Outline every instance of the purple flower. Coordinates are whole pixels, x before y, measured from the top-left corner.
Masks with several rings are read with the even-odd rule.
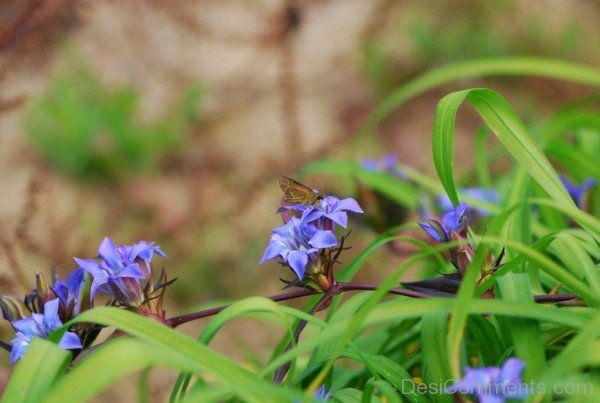
[[[366,170],[372,172],[383,172],[391,175],[396,176],[401,179],[407,179],[408,175],[397,167],[398,161],[396,154],[392,153],[388,153],[379,160],[369,158],[365,158],[360,160],[360,165]]]
[[[331,390],[327,391],[326,392],[325,385],[323,385],[315,392],[314,396],[314,400],[326,402],[328,402],[330,398],[332,393]],[[302,401],[301,400],[297,398],[293,399],[294,403],[299,403]]]
[[[45,339],[55,330],[59,328],[63,325],[58,315],[59,299],[55,299],[44,303],[44,314],[33,313],[31,317],[18,320],[12,323],[16,333],[15,337],[12,341],[12,347],[10,357],[10,365],[12,366],[16,361],[22,357],[33,338],[40,337]],[[64,349],[77,349],[82,348],[79,338],[75,332],[66,332],[61,339],[58,346]]]
[[[464,188],[460,190],[464,194],[476,200],[485,201],[491,203],[497,203],[500,201],[500,197],[498,193],[495,189],[473,188]],[[437,202],[439,206],[443,213],[445,213],[455,208],[447,195],[444,194],[437,197]],[[475,211],[482,216],[487,216],[491,213],[486,209],[472,207],[471,209]]]
[[[579,208],[583,208],[584,195],[587,190],[596,186],[596,180],[592,178],[588,178],[583,181],[579,186],[572,183],[564,176],[560,175],[561,182],[562,182],[571,197],[575,203]]]
[[[351,198],[346,198],[341,200],[334,196],[325,196],[317,206],[311,206],[299,204],[281,207],[278,211],[295,210],[301,214],[301,220],[308,223],[315,222],[318,228],[327,229],[333,229],[335,224],[339,225],[346,228],[348,220],[347,212],[360,213],[364,213],[357,201]]]
[[[117,246],[109,238],[105,238],[99,246],[99,260],[73,258],[77,264],[92,276],[93,280],[90,293],[91,300],[99,289],[111,294],[121,302],[127,305],[140,305],[144,300],[144,289],[152,277],[151,260],[154,254],[166,258],[167,256],[152,242],[141,241],[131,246],[123,245]]]
[[[85,271],[81,268],[77,268],[68,275],[67,278],[66,284],[59,279],[56,279],[53,289],[66,311],[68,311],[72,307],[71,315],[76,316],[81,312],[83,287],[86,285],[86,278]]]
[[[426,231],[430,237],[438,242],[446,242],[450,240],[452,231],[453,232],[461,233],[465,227],[465,215],[467,208],[467,203],[461,203],[460,205],[444,214],[441,225],[437,220],[427,220],[424,222],[419,223],[422,229]]]
[[[325,385],[322,385],[315,393],[315,399],[322,401],[328,401],[332,394],[331,390],[327,391],[326,390]]]
[[[521,373],[525,366],[524,362],[516,358],[509,358],[501,368],[495,367],[474,368],[466,367],[464,377],[445,390],[448,393],[459,393],[475,395],[481,403],[499,403],[503,402],[507,399],[513,399],[524,400],[528,393],[528,389],[526,385],[521,382]]]
[[[327,230],[321,230],[309,223],[296,217],[291,217],[289,221],[283,226],[275,228],[260,263],[279,257],[292,269],[300,280],[304,279],[304,274],[309,261],[316,263],[318,258],[318,253],[320,249],[329,248],[336,246],[338,241],[333,231]]]
[[[303,220],[307,222],[311,222],[325,218],[330,220],[334,223],[346,228],[348,219],[347,212],[360,213],[358,214],[364,213],[357,201],[351,198],[346,198],[341,200],[334,196],[325,196],[318,206],[310,211],[303,215]]]

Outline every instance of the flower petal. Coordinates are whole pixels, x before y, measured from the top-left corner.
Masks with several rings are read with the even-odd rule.
[[[105,237],[98,249],[100,257],[105,261],[108,266],[112,268],[117,270],[122,267],[121,260],[121,256],[115,243],[107,237]]]
[[[507,384],[510,383],[521,383],[521,374],[526,365],[524,361],[514,357],[506,360],[504,364],[501,369],[500,378],[499,382]]]
[[[317,230],[312,236],[309,241],[309,245],[319,249],[328,248],[334,247],[339,243],[333,231],[327,230]]]
[[[24,339],[18,341],[13,343],[10,355],[10,366],[14,365],[14,363],[22,357],[27,349],[29,345],[29,341]]]
[[[425,230],[429,236],[433,239],[438,242],[443,242],[447,239],[441,226],[437,221],[433,220],[428,220],[424,222],[419,222],[419,224],[423,230]]]
[[[387,153],[382,157],[381,162],[384,171],[390,174],[395,174],[397,170],[398,158],[396,154],[394,153]]]
[[[308,261],[308,257],[306,251],[291,251],[287,256],[287,261],[290,266],[300,280],[304,279],[304,275]]]
[[[135,263],[130,263],[116,276],[118,277],[129,278],[144,278],[144,276],[140,268],[139,264]]]
[[[462,203],[451,211],[445,214],[442,219],[442,226],[447,235],[449,235],[452,229],[453,230],[459,233],[463,225],[464,217],[467,207],[467,203]]]
[[[352,212],[357,213],[364,213],[364,212],[355,199],[351,198],[346,198],[339,201],[336,206],[336,210],[343,210]]]
[[[282,253],[287,247],[281,242],[271,240],[268,245],[264,252],[263,256],[258,264],[262,264],[268,260],[274,259]]]
[[[92,301],[95,295],[98,290],[98,288],[104,285],[108,282],[109,278],[107,277],[101,278],[97,278],[95,276],[91,285],[90,294],[90,301]],[[105,292],[105,289],[100,291]]]
[[[475,394],[488,388],[497,377],[499,372],[499,369],[495,367],[473,368],[465,367],[465,376],[446,389],[446,393],[452,393],[459,392],[465,394]]]
[[[79,338],[77,334],[73,332],[65,332],[59,343],[59,347],[60,347],[67,350],[74,349],[78,349],[82,348],[82,345]]]
[[[588,178],[584,180],[580,186],[581,191],[584,192],[589,189],[595,186],[596,186],[597,181],[593,178]]]
[[[107,275],[106,271],[102,267],[99,263],[91,259],[87,259],[73,258],[76,263],[77,263],[79,267],[86,271],[95,278],[98,277],[106,277]]]
[[[333,212],[324,214],[324,216],[336,224],[341,226],[341,227],[345,228],[347,227],[348,217],[346,212],[340,211],[337,211]],[[326,223],[323,223],[324,228]]]
[[[128,260],[132,261],[139,257],[144,260],[151,261],[154,254],[167,259],[167,256],[158,246],[154,246],[154,242],[141,241],[131,246],[128,256]]]
[[[33,316],[35,315],[42,316],[42,315],[34,313],[31,317],[25,318],[12,322],[13,327],[17,333],[21,333],[29,337],[34,337],[38,335],[40,331]]]
[[[490,395],[486,394],[479,394],[478,397],[478,401],[481,403],[503,403],[505,402],[505,398],[501,396]]]
[[[45,329],[48,333],[62,326],[62,323],[58,315],[59,301],[58,297],[56,299],[49,301],[44,304],[43,321]]]
[[[152,255],[152,246],[148,242],[144,241],[140,241],[133,245],[131,247],[128,254],[128,260],[131,261],[135,260],[138,256],[147,261],[151,259]]]
[[[370,158],[364,158],[359,161],[361,167],[366,170],[372,172],[376,172],[380,171],[380,164],[377,160]]]

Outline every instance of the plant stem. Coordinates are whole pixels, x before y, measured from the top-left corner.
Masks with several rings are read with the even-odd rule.
[[[563,302],[575,299],[576,298],[580,296],[577,294],[572,293],[570,294],[558,294],[540,295],[536,295],[535,294],[534,299],[536,303],[553,302]]]
[[[166,325],[174,328],[180,325],[194,320],[212,316],[219,313],[230,305],[220,306],[197,312],[187,314],[171,318],[165,321]],[[378,289],[380,285],[368,283],[336,282],[324,296],[330,295],[330,300],[333,296],[344,292],[353,291],[373,291]],[[323,291],[304,289],[300,289],[290,292],[268,297],[270,300],[277,302],[323,293]],[[558,303],[573,300],[579,296],[572,293],[570,294],[535,295],[534,299],[536,303]],[[414,298],[433,298],[437,296],[426,293],[400,288],[392,288],[387,293]]]
[[[339,289],[338,293],[349,291],[365,290],[369,291],[373,291],[379,289],[379,285],[375,284],[365,283],[353,283],[337,282],[335,286]],[[429,294],[415,291],[407,289],[397,288],[393,288],[388,291],[388,293],[396,295],[400,295],[415,298],[431,298],[435,296]]]
[[[194,320],[212,316],[219,313],[229,306],[228,304],[201,311],[170,318],[164,321],[166,325],[174,328],[180,325]],[[297,290],[268,297],[270,299],[275,302],[283,301],[321,293],[321,291],[306,289]]]
[[[313,307],[309,312],[311,315],[319,311],[328,306],[336,292],[328,292],[322,296],[322,297]],[[301,320],[298,324],[294,332],[293,339],[289,342],[284,351],[285,352],[289,351],[294,345],[296,345],[302,332],[306,326],[308,322],[305,320]],[[274,374],[273,383],[278,384],[283,380],[289,369],[292,363],[288,361],[277,369]]]
[[[9,352],[10,353],[12,349],[12,345],[4,342],[2,341],[0,341],[0,348],[1,348]]]

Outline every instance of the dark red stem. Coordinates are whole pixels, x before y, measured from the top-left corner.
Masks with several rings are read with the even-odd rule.
[[[212,316],[219,313],[230,305],[223,305],[220,306],[197,312],[182,315],[165,320],[166,325],[174,328],[180,325],[194,320]],[[267,297],[273,301],[278,302],[308,296],[320,293],[322,292],[309,289],[299,289],[289,292]]]
[[[220,306],[201,311],[170,318],[165,321],[166,325],[174,328],[180,325],[194,320],[212,316],[219,313],[230,305]],[[350,291],[373,291],[378,289],[380,285],[367,283],[356,283],[336,282],[326,294],[331,296]],[[306,289],[300,289],[290,292],[276,295],[267,298],[277,302],[294,299],[317,294],[324,293],[321,291]],[[533,297],[536,303],[558,303],[572,300],[578,297],[578,294],[569,294],[537,295]],[[387,293],[414,298],[431,298],[435,297],[434,295],[401,288],[392,288]]]
[[[563,302],[571,300],[576,298],[579,296],[576,294],[572,293],[570,294],[561,294],[539,295],[535,295],[534,298],[535,302],[539,303],[550,302]]]
[[[338,282],[334,285],[338,288],[338,293],[342,292],[351,291],[364,290],[373,291],[378,289],[379,285],[375,284],[365,283],[350,283]],[[396,295],[400,295],[409,297],[414,298],[431,298],[435,296],[429,294],[401,288],[393,288],[388,291],[388,293]]]
[[[311,315],[329,306],[331,300],[335,294],[328,291],[313,307],[309,312]],[[286,347],[285,352],[289,351],[293,346],[297,344],[300,336],[307,324],[307,320],[301,320],[298,324],[296,328],[292,339]],[[273,383],[280,384],[289,370],[291,364],[290,362],[286,362],[275,371],[273,379]]]

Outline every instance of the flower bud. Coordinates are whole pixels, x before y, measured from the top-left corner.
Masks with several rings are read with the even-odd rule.
[[[37,294],[41,301],[41,305],[43,305],[47,302],[53,300],[57,298],[57,296],[53,289],[50,287],[48,285],[43,274],[41,273],[36,273],[36,284],[37,288],[34,290]]]
[[[450,252],[451,260],[460,273],[464,275],[473,258],[475,252],[472,246],[468,243],[464,243],[452,248]],[[463,239],[457,232],[452,230],[450,233],[450,237],[451,241],[455,242],[459,242]]]
[[[0,307],[2,311],[2,315],[5,320],[12,322],[19,320],[26,316],[26,308],[22,302],[15,297],[7,295],[2,295],[4,296],[0,296]]]

